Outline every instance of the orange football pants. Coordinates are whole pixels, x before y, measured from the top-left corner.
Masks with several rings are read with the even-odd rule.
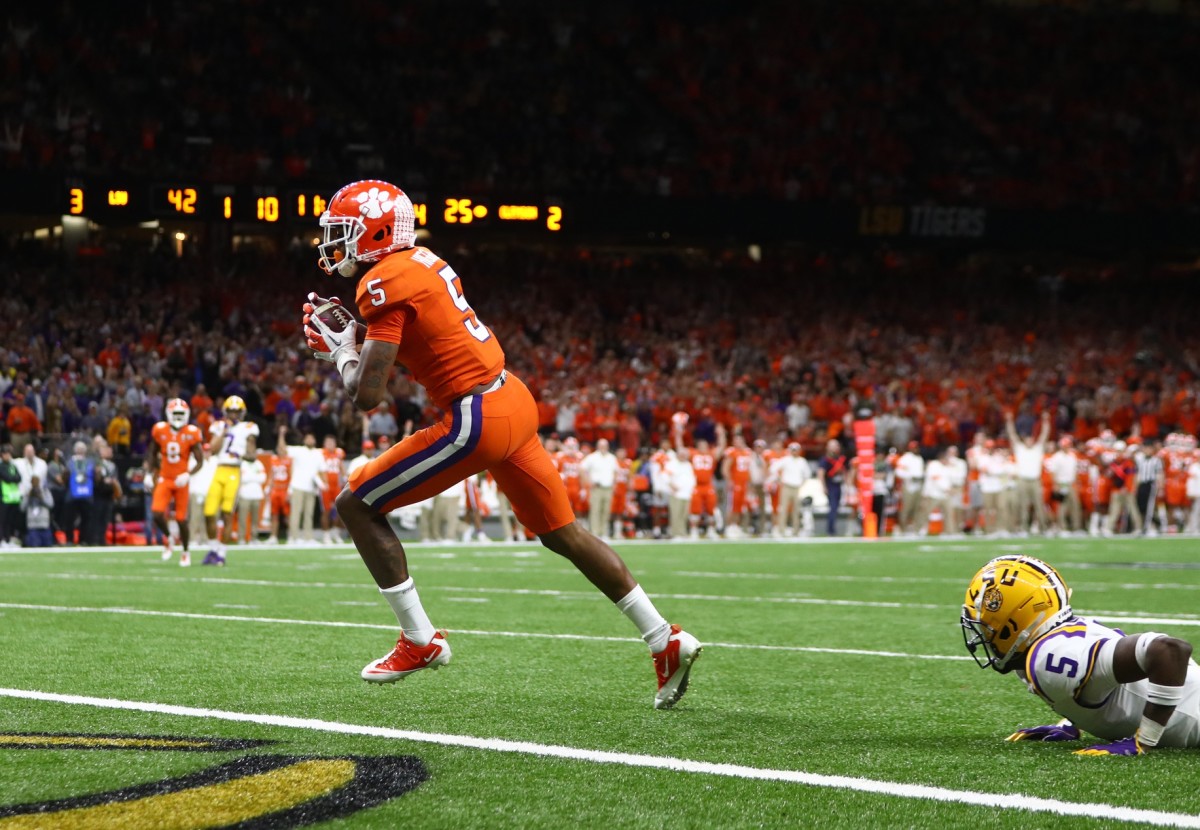
[[[531,392],[515,375],[509,373],[500,388],[454,400],[442,421],[415,433],[356,470],[347,482],[351,492],[381,514],[431,498],[470,476],[486,470],[491,473],[501,491],[508,497],[519,523],[538,535],[560,528],[576,520],[564,485],[552,461],[537,437],[537,408]]]
[[[174,498],[174,514],[177,521],[184,522],[188,517],[189,486],[175,487],[174,480],[161,479],[156,482],[152,497],[151,512],[165,514],[170,503]]]

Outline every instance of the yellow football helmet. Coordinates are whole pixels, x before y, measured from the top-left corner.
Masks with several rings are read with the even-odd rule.
[[[961,619],[965,645],[981,668],[990,667],[1002,673],[1017,669],[1019,659],[1037,639],[1072,618],[1073,613],[1069,604],[1071,592],[1053,567],[1033,557],[1012,555],[998,557],[988,562],[975,574],[967,589]]]
[[[231,395],[224,400],[222,409],[226,419],[232,422],[240,421],[245,414],[246,410],[246,404],[240,396],[235,395]]]

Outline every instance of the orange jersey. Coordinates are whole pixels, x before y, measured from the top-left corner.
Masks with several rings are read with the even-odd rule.
[[[396,364],[405,366],[416,381],[424,386],[435,403],[444,409],[479,385],[494,379],[504,368],[504,353],[492,331],[479,321],[463,294],[459,277],[449,265],[426,248],[417,247],[392,253],[368,271],[359,282],[356,297],[357,308],[367,324],[366,339],[398,344]]]
[[[710,452],[704,452],[693,450],[691,454],[691,462],[695,475],[697,488],[712,487],[713,480],[716,463],[714,454]]]
[[[192,454],[192,447],[202,442],[202,435],[199,428],[191,424],[186,425],[176,432],[166,421],[160,421],[152,428],[152,437],[159,449],[159,480],[172,480],[181,474],[188,471],[190,465],[189,458]]]
[[[554,454],[552,458],[555,466],[558,470],[562,479],[567,486],[569,490],[578,490],[580,486],[580,465],[582,458],[578,452],[564,450]]]
[[[338,485],[343,477],[345,452],[340,448],[329,450],[322,448],[322,455],[321,470],[330,484],[334,486]]]
[[[289,488],[292,473],[293,459],[288,455],[273,455],[266,461],[268,469],[268,475],[271,493],[282,493],[286,494]]]
[[[744,485],[748,483],[751,477],[753,453],[749,448],[742,448],[732,447],[725,451],[726,457],[731,459],[729,474],[731,483],[737,485]]]
[[[1189,469],[1189,459],[1182,453],[1172,452],[1164,456],[1165,477],[1164,486],[1166,504],[1173,507],[1185,506],[1189,503],[1186,494]]]

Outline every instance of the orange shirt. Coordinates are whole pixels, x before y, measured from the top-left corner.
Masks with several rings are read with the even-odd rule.
[[[582,459],[581,455],[576,451],[563,450],[553,455],[552,459],[562,479],[569,490],[576,491],[580,489],[580,463]]]
[[[189,458],[192,454],[192,447],[202,442],[202,436],[199,428],[191,424],[186,425],[177,432],[166,421],[159,421],[152,429],[152,438],[159,447],[159,480],[172,480],[189,469]]]
[[[463,294],[459,277],[449,265],[426,248],[418,247],[392,253],[368,271],[359,282],[356,299],[358,309],[367,324],[366,339],[398,344],[396,363],[404,365],[416,381],[425,387],[433,401],[443,408],[475,387],[496,377],[504,367],[504,354],[493,332],[479,321]]]
[[[271,492],[286,494],[289,488],[292,472],[293,458],[288,455],[272,455],[266,460]]]
[[[16,404],[10,409],[6,421],[9,431],[15,433],[26,433],[41,432],[42,426],[33,409],[23,404]]]
[[[344,451],[340,448],[329,450],[322,448],[321,472],[325,475],[329,487],[335,490],[340,486],[344,471],[343,463],[345,456]]]
[[[714,454],[710,452],[704,452],[693,450],[691,454],[691,463],[695,474],[697,487],[711,487],[716,463]]]
[[[748,483],[750,478],[752,465],[752,451],[748,448],[732,447],[726,450],[726,456],[731,459],[729,474],[731,483],[741,485]]]

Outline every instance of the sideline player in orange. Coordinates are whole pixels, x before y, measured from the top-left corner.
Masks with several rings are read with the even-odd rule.
[[[409,574],[405,550],[386,519],[389,511],[424,500],[483,470],[490,471],[522,524],[538,535],[545,546],[568,559],[631,620],[651,649],[658,679],[654,708],[671,708],[686,691],[691,666],[702,648],[699,641],[662,617],[614,550],[576,522],[562,481],[537,437],[537,408],[533,396],[519,378],[505,370],[505,356],[494,333],[476,317],[454,268],[428,249],[415,246],[413,205],[395,185],[375,180],[351,183],[334,194],[320,220],[324,235],[319,264],[326,273],[358,278],[356,302],[367,328],[361,353],[356,344],[356,320],[337,333],[312,311],[319,297],[310,293],[304,321],[306,336],[317,357],[336,363],[348,395],[363,412],[382,401],[394,365],[402,363],[446,414],[440,422],[412,434],[354,472],[335,504],[360,554],[402,628],[395,649],[364,667],[361,677],[372,682],[392,682],[419,670],[448,664],[452,654],[444,633],[432,627]]]
[[[190,410],[188,404],[180,398],[169,400],[165,407],[165,420],[154,424],[147,465],[155,480],[151,506],[152,519],[164,536],[163,562],[172,557],[172,541],[165,511],[174,500],[174,515],[179,529],[181,548],[180,567],[190,567],[190,537],[188,515],[190,478],[204,463],[201,447],[202,434],[197,426],[189,424]],[[189,464],[190,459],[196,460],[194,466]]]
[[[689,456],[696,479],[696,487],[692,495],[689,508],[689,524],[692,537],[697,538],[702,535],[713,539],[723,528],[718,508],[714,478],[719,459],[723,459],[727,448],[726,432],[723,425],[716,424],[717,444],[714,452],[706,439],[698,439]],[[675,433],[676,452],[683,450],[683,431],[677,429]]]
[[[324,545],[335,544],[333,519],[335,498],[345,484],[345,451],[337,446],[336,436],[330,435],[325,437],[321,453],[321,473],[326,486],[321,490],[322,512],[321,521]]]
[[[271,534],[266,543],[271,545],[278,544],[281,525],[286,530],[287,524],[284,520],[290,512],[290,487],[292,474],[293,458],[285,454],[274,453],[267,459],[269,486],[269,507],[271,515]],[[286,432],[286,425],[280,430]],[[289,538],[289,543],[296,541]]]
[[[740,424],[735,424],[733,432],[733,442],[721,458],[722,474],[728,485],[728,501],[729,505],[725,531],[727,538],[737,538],[746,535],[750,527],[749,498],[749,489],[753,465],[753,452],[747,444]]]

